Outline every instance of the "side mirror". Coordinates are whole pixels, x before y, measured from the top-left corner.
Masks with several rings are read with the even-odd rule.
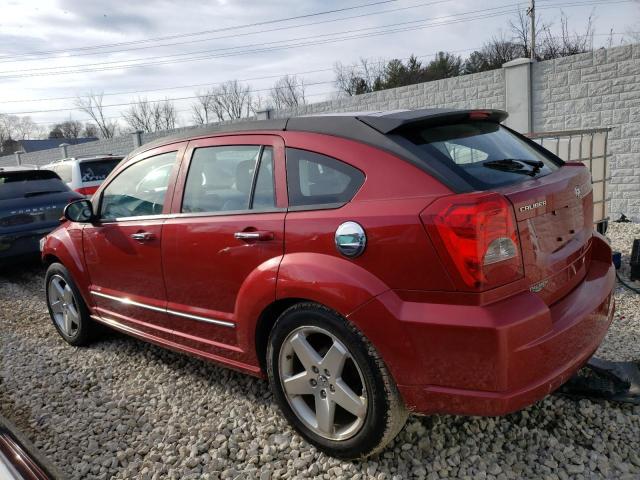
[[[93,207],[91,201],[87,199],[81,199],[69,203],[64,209],[63,214],[66,219],[73,222],[86,223],[93,221],[95,217],[93,211]]]

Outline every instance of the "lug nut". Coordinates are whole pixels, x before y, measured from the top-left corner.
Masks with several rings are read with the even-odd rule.
[[[320,395],[322,398],[326,398],[326,394],[327,395],[325,390],[321,390]]]
[[[313,372],[317,374],[318,372],[319,374],[319,369],[315,366],[313,366],[312,369]]]
[[[311,379],[310,382],[311,386],[314,387],[317,385],[317,381],[315,379]]]
[[[328,369],[324,369],[324,372],[325,376],[329,377],[330,375],[330,373]]]
[[[335,392],[335,388],[333,384],[329,384],[331,385],[329,387],[331,392]]]

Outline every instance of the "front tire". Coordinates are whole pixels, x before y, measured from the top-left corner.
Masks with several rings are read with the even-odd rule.
[[[82,346],[88,344],[94,338],[98,328],[97,324],[91,319],[89,311],[78,289],[66,268],[61,263],[53,263],[48,267],[45,277],[45,287],[48,310],[53,323],[60,336],[68,343],[75,346]]]
[[[395,437],[405,424],[407,413],[396,387],[383,362],[373,347],[356,328],[338,314],[322,306],[311,303],[301,303],[287,309],[278,319],[271,332],[267,353],[267,371],[272,390],[284,415],[305,439],[329,455],[345,459],[362,458],[379,452]]]

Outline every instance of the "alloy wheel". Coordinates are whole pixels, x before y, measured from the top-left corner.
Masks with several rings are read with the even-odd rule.
[[[303,326],[292,331],[283,342],[279,355],[279,365],[280,381],[287,400],[296,416],[312,431],[316,434],[330,440],[345,440],[356,435],[363,425],[367,414],[367,394],[362,372],[347,348],[337,337],[326,330],[315,326]]]
[[[80,318],[78,306],[73,292],[70,286],[62,276],[56,274],[50,278],[47,290],[48,300],[54,321],[60,330],[68,337],[74,337],[77,333],[80,327]]]

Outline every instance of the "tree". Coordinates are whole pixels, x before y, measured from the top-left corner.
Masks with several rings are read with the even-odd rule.
[[[115,134],[117,127],[117,122],[107,119],[104,114],[103,93],[94,93],[90,92],[83,97],[77,97],[75,103],[76,107],[88,115],[93,121],[97,127],[101,137],[104,138],[112,138]]]
[[[483,45],[482,49],[478,51],[474,51],[464,63],[464,73],[469,74],[500,68],[506,63],[519,57],[523,50],[522,46],[515,43],[502,34],[499,36],[495,36],[488,42]]]
[[[82,132],[83,126],[81,122],[76,120],[70,120],[66,121],[61,124],[61,128],[65,138],[78,138]]]
[[[153,132],[172,129],[176,126],[177,115],[173,103],[168,99],[161,101],[151,101],[139,98],[137,102],[131,105],[127,111],[123,112],[123,116],[128,125],[135,130],[141,130],[145,132]]]
[[[280,110],[294,108],[304,105],[306,103],[305,96],[305,87],[303,79],[299,81],[295,75],[285,75],[276,82],[270,92],[270,99],[275,109]]]
[[[561,24],[560,36],[553,36],[551,29],[549,25],[545,26],[540,48],[536,52],[538,58],[543,60],[556,58],[588,52],[593,50],[593,37],[594,33],[593,20],[593,11],[587,20],[584,33],[569,33],[569,25],[568,18],[564,12],[561,12],[560,20]]]
[[[441,51],[437,53],[435,58],[426,66],[426,80],[429,81],[436,80],[458,76],[462,74],[462,57],[446,52]]]
[[[215,89],[210,89],[203,92],[197,93],[197,100],[191,105],[192,119],[196,125],[205,125],[211,123],[213,120],[215,112],[213,101],[214,103]]]
[[[93,124],[88,122],[85,125],[82,133],[83,137],[95,137],[98,135],[98,131],[97,126]]]
[[[220,121],[228,119],[234,120],[249,116],[252,108],[252,99],[249,85],[243,85],[235,79],[222,84],[213,91],[213,108],[214,112]]]
[[[362,57],[358,64],[350,65],[344,65],[340,62],[334,63],[335,84],[340,91],[349,96],[357,95],[370,92],[381,89],[381,80],[385,62],[383,61],[372,62]]]
[[[49,139],[61,139],[65,138],[63,131],[59,124],[56,125],[55,124],[49,133],[48,136]]]

